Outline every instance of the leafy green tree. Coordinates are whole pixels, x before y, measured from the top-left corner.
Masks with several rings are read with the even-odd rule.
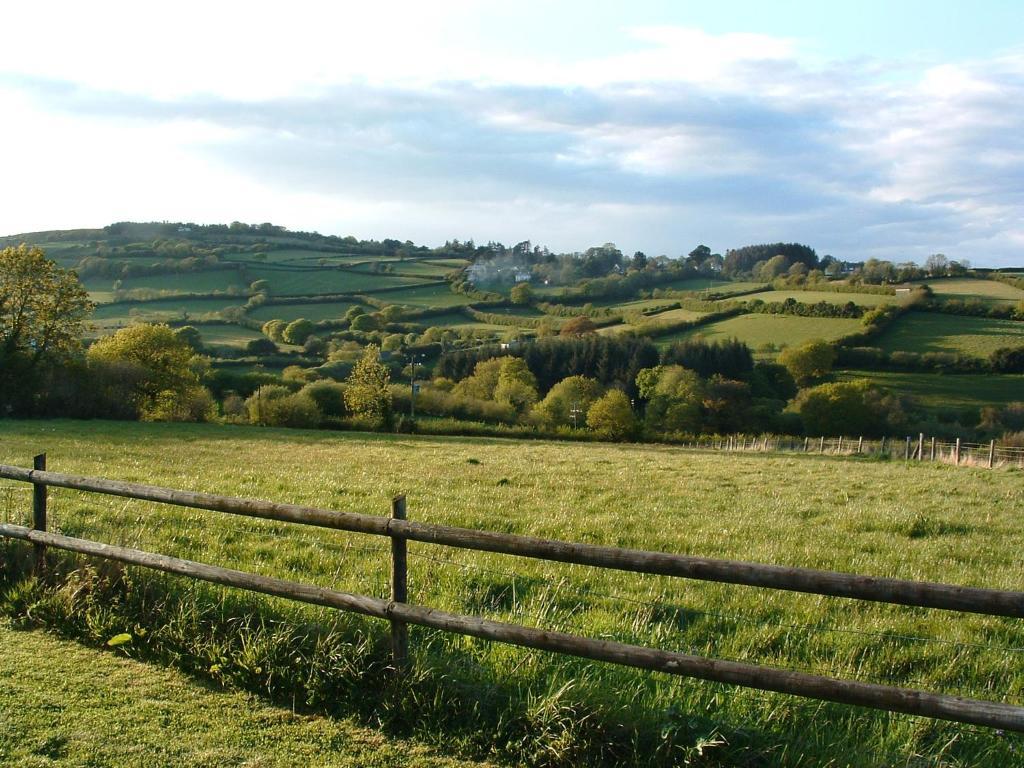
[[[593,403],[587,413],[587,425],[599,435],[609,440],[624,440],[634,435],[637,427],[637,422],[628,396],[622,391],[614,389],[609,391]]]
[[[533,293],[530,284],[525,282],[516,284],[511,290],[510,297],[512,303],[518,305],[526,305],[530,304],[533,298]]]
[[[582,376],[570,376],[557,383],[534,409],[533,413],[539,422],[548,426],[570,425],[574,423],[573,410],[577,408],[576,423],[577,427],[585,422],[585,416],[590,407],[604,392],[604,388],[594,379]]]
[[[47,259],[41,248],[22,245],[0,250],[0,406],[31,399],[37,376],[42,368],[60,365],[80,349],[80,341],[85,320],[93,307],[85,290],[74,273],[60,268],[54,261]]]
[[[785,349],[779,356],[778,360],[789,372],[798,384],[803,385],[827,375],[831,370],[837,355],[835,348],[825,340],[817,339],[806,342],[798,347]]]
[[[522,413],[537,401],[538,397],[536,378],[521,358],[513,357],[507,357],[502,359],[497,382],[494,392],[494,399],[498,402],[513,406],[518,412]]]
[[[868,380],[858,380],[850,382],[829,383],[803,390],[798,394],[788,410],[799,415],[803,424],[805,433],[812,435],[877,435],[905,425],[905,417],[902,406],[898,399],[881,391]]]
[[[390,374],[387,368],[380,361],[380,349],[375,345],[368,345],[346,381],[345,400],[346,406],[353,415],[365,420],[378,427],[390,425],[391,417],[391,395],[389,390]]]
[[[356,316],[351,322],[350,326],[353,331],[370,331],[377,330],[381,327],[378,319],[375,315],[365,313]]]
[[[457,383],[453,391],[457,396],[471,397],[482,400],[489,400],[494,398],[495,390],[498,384],[504,357],[497,357],[481,361],[476,363],[472,375]]]
[[[283,341],[290,344],[301,345],[311,336],[315,328],[314,324],[309,320],[304,318],[300,318],[293,321],[286,326],[282,334]]]
[[[199,353],[202,349],[202,338],[198,329],[190,325],[177,328],[174,332],[177,337],[182,340],[191,347],[193,351]]]
[[[284,343],[284,331],[287,326],[286,322],[280,319],[273,319],[264,323],[260,330],[272,341],[280,343]]]
[[[674,432],[699,432],[702,425],[702,405],[706,390],[703,380],[693,371],[677,365],[671,365],[641,370],[637,376],[637,385],[639,394],[648,401],[645,411],[645,422],[648,430],[655,433]]]
[[[115,334],[99,340],[88,349],[89,364],[122,366],[135,372],[132,396],[141,417],[148,420],[198,420],[193,401],[204,401],[208,396],[199,379],[208,367],[208,362],[195,354],[192,348],[166,325],[139,324],[118,330]]]
[[[579,336],[596,332],[597,328],[596,324],[588,317],[584,316],[579,316],[570,319],[560,328],[560,336]]]

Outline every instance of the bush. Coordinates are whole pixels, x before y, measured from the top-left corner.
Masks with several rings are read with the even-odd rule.
[[[298,393],[292,394],[287,388],[272,385],[261,388],[245,402],[251,422],[265,426],[303,428],[317,427],[322,419],[322,415],[315,401],[308,394]]]
[[[789,372],[798,384],[804,384],[810,381],[821,378],[830,372],[835,361],[837,353],[834,347],[824,340],[816,339],[807,342],[795,348],[788,348],[780,354],[778,360]]]
[[[611,390],[594,402],[587,413],[587,425],[603,438],[611,440],[624,440],[634,435],[637,429],[637,422],[628,396],[620,390]]]
[[[323,380],[310,383],[301,389],[299,394],[310,397],[316,404],[320,411],[325,417],[340,418],[346,416],[347,412],[345,401],[345,385],[337,382]]]

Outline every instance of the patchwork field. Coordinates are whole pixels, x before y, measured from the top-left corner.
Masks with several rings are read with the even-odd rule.
[[[925,281],[932,289],[935,295],[940,298],[968,300],[977,300],[989,303],[999,303],[1003,304],[1014,303],[1024,300],[1024,291],[999,281],[968,278],[950,278]]]
[[[168,291],[179,294],[196,293],[200,294],[233,289],[245,290],[255,277],[244,280],[236,270],[214,270],[216,271],[193,272],[170,275],[153,275],[135,278],[127,278],[121,281],[122,290],[146,289],[160,291]],[[112,291],[114,280],[107,278],[90,278],[84,281],[84,286],[91,292],[107,293]]]
[[[243,327],[229,324],[204,324],[197,327],[204,344],[238,347],[243,346],[250,341],[259,338],[264,338],[262,333]]]
[[[692,291],[725,293],[742,292],[766,286],[764,282],[754,282],[732,281],[709,278],[698,278],[694,279],[677,280],[657,287],[680,291]]]
[[[841,380],[868,379],[900,395],[912,394],[921,404],[931,408],[952,407],[980,407],[992,405],[1004,405],[1011,402],[1024,402],[1024,376],[1003,374],[936,374],[845,370],[837,373],[837,378]]]
[[[1024,495],[1016,473],[824,457],[705,454],[658,446],[566,445],[542,442],[324,433],[215,426],[0,421],[0,462],[24,465],[45,449],[51,469],[383,515],[393,494],[407,493],[410,519],[606,544],[1008,589],[1019,588],[1024,532],[1017,517]],[[607,638],[864,680],[1019,702],[1024,693],[1018,650],[1024,642],[1020,622],[604,571],[411,544],[410,602]],[[433,726],[412,723],[412,732],[455,748],[478,749],[496,731],[493,718],[505,707],[553,707],[567,718],[528,732],[554,750],[559,743],[579,744],[604,722],[638,728],[659,743],[668,727],[725,738],[711,753],[724,765],[820,766],[839,754],[847,766],[910,765],[905,756],[952,765],[1011,765],[1024,740],[990,731],[646,673],[424,631],[412,632],[416,693]],[[388,593],[388,543],[383,540],[53,489],[52,520],[63,532],[381,597]],[[285,607],[278,601],[256,598],[224,603],[217,588],[193,589],[177,578],[134,575],[131,584],[178,593],[187,606],[211,600],[214,613],[245,604],[297,626],[340,620],[326,609]],[[253,647],[223,647],[221,665],[260,681],[264,673],[285,674],[290,662]],[[188,625],[153,611],[135,619],[157,643]],[[2,515],[25,521],[30,487],[11,489]],[[351,631],[385,638],[386,624],[347,616]],[[430,704],[434,684],[452,717],[442,729]],[[352,706],[373,692],[354,690]],[[106,621],[116,620],[118,606],[110,605]]]
[[[910,312],[900,318],[875,341],[874,345],[889,352],[898,351],[959,353],[979,357],[987,357],[998,348],[1015,346],[1024,344],[1024,322],[933,313]]]
[[[755,350],[771,345],[778,349],[788,346],[795,346],[812,339],[832,340],[857,331],[862,327],[860,319],[828,318],[809,318],[786,315],[748,314],[727,319],[669,336],[659,337],[657,341],[659,345],[665,345],[684,338],[701,338],[711,341],[737,338]]]

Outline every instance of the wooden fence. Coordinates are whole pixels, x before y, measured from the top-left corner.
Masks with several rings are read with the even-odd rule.
[[[960,439],[945,441],[920,434],[901,438],[866,439],[862,437],[803,437],[744,434],[700,437],[681,443],[683,447],[693,449],[736,452],[794,452],[798,453],[860,456],[918,461],[937,461],[956,465],[994,467],[1024,467],[1024,448],[1000,445],[994,440],[983,443],[964,441]]]
[[[48,547],[74,552],[256,592],[349,611],[390,621],[395,668],[401,671],[409,662],[407,625],[412,624],[504,643],[682,676],[891,711],[1024,732],[1024,707],[899,687],[848,680],[602,640],[446,612],[407,603],[407,541],[411,541],[631,572],[671,576],[837,597],[1024,619],[1024,592],[987,589],[647,551],[607,547],[408,521],[405,497],[395,497],[389,517],[342,512],[46,471],[45,455],[39,455],[31,469],[0,465],[0,478],[33,484],[33,526],[0,524],[0,536],[33,544],[36,570],[44,574]],[[47,530],[47,488],[51,486],[237,515],[387,537],[392,541],[391,600],[352,594],[163,555],[71,537]]]

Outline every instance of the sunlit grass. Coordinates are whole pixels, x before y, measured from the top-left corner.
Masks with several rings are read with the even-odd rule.
[[[386,516],[392,495],[407,494],[410,519],[612,545],[1019,590],[1024,534],[1018,517],[1024,498],[1021,473],[824,457],[708,454],[664,447],[321,433],[229,427],[59,422],[0,422],[0,461],[26,466],[38,451],[47,451],[51,469]],[[612,639],[852,678],[1014,702],[1024,698],[1024,632],[1016,621],[590,569],[410,543],[410,602]],[[669,706],[712,719],[729,738],[786,765],[900,765],[913,754],[948,757],[950,765],[1005,764],[1009,741],[988,731],[597,665],[426,631],[413,631],[416,663],[445,666],[462,659],[452,674],[475,685],[508,685],[548,692],[572,681],[574,697],[599,704],[627,722],[663,723]],[[388,592],[388,542],[382,539],[285,525],[54,489],[53,520],[66,533],[382,597]],[[26,520],[29,490],[17,488],[7,514]]]

